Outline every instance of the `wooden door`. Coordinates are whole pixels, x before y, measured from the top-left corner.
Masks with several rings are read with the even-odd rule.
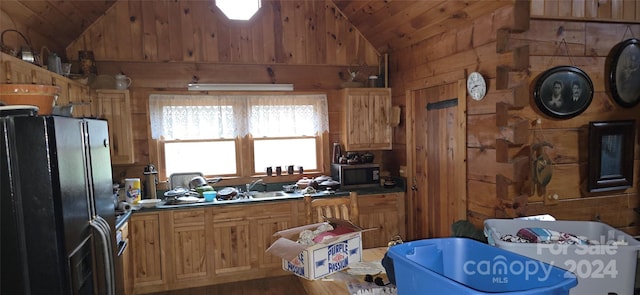
[[[411,132],[411,140],[416,148],[408,155],[411,159],[409,163],[411,173],[409,181],[412,188],[409,192],[409,229],[410,239],[416,239],[436,237],[446,237],[451,235],[451,226],[456,220],[466,219],[466,167],[465,163],[466,153],[466,119],[465,115],[466,103],[466,95],[464,81],[413,91],[411,97],[413,124],[410,128]]]

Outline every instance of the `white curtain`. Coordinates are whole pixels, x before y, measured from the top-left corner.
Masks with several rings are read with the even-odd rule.
[[[149,108],[152,139],[202,139],[243,137],[250,133],[254,137],[312,136],[329,130],[327,99],[325,94],[298,95],[190,95],[152,94],[149,98]]]

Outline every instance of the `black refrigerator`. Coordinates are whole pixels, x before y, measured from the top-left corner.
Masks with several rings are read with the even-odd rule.
[[[0,201],[1,249],[0,294],[115,294],[114,253],[114,226],[115,222],[108,129],[107,121],[55,116],[13,115],[0,117]]]

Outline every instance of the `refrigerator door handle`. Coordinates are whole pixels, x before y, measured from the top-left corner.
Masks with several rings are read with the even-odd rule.
[[[115,282],[114,278],[115,276],[114,269],[113,250],[110,237],[108,233],[110,231],[106,222],[102,217],[96,216],[90,223],[92,227],[96,230],[102,241],[101,246],[102,244],[103,257],[104,261],[105,283],[107,288],[106,293],[108,295],[115,295]]]
[[[108,223],[105,219],[100,216],[96,216],[101,223],[103,224],[108,242],[109,251],[108,254],[110,270],[111,282],[113,293],[115,295],[116,291],[116,285],[115,264],[115,259],[114,255],[116,244],[115,246],[112,239],[113,235],[111,229]]]
[[[115,263],[115,246],[112,239],[113,235],[110,227],[108,223],[105,219],[98,215],[97,214],[96,219],[100,221],[105,231],[106,236],[108,243],[109,253],[108,251],[109,267],[110,271],[109,273],[111,278],[110,282],[114,295],[116,291],[116,286]]]

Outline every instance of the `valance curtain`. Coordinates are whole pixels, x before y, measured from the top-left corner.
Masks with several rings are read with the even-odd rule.
[[[250,134],[254,137],[275,137],[312,136],[329,130],[327,99],[325,94],[295,95],[215,95],[153,94],[149,96],[149,109],[152,138],[170,140],[236,138]]]

